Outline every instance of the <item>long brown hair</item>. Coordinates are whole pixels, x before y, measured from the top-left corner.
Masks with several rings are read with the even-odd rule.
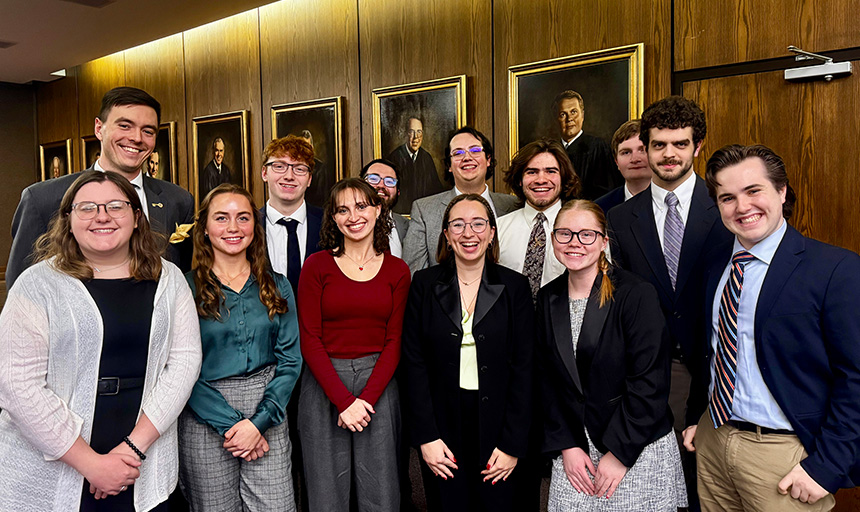
[[[607,223],[602,208],[592,201],[580,199],[575,199],[564,203],[558,213],[555,220],[554,229],[558,228],[559,223],[563,214],[569,211],[582,211],[591,213],[594,216],[601,231],[605,235],[605,239],[608,243],[609,237],[607,230]],[[611,265],[606,256],[605,251],[601,251],[598,261],[598,270],[603,274],[601,282],[600,293],[600,308],[613,299],[614,287],[608,274]]]
[[[375,223],[373,233],[373,247],[376,254],[389,250],[389,236],[393,225],[387,208],[377,194],[375,189],[364,180],[356,177],[341,179],[331,189],[328,200],[325,205],[320,235],[320,248],[329,251],[336,258],[344,253],[344,235],[339,229],[334,219],[335,213],[338,207],[337,200],[341,192],[350,190],[362,197],[366,203],[374,207],[381,206],[381,212]]]
[[[499,257],[498,228],[497,229],[495,216],[492,209],[486,199],[478,194],[461,194],[452,199],[444,212],[441,229],[437,245],[436,257],[438,264],[446,263],[450,265],[454,265],[454,253],[448,244],[448,240],[445,234],[447,230],[450,217],[450,212],[457,203],[464,201],[472,201],[480,203],[486,209],[489,224],[495,231],[485,255],[492,263],[498,263]]]
[[[87,184],[110,182],[117,186],[131,206],[137,221],[137,227],[133,229],[129,243],[129,270],[132,278],[139,281],[150,280],[158,280],[162,270],[161,253],[161,234],[152,232],[146,216],[142,214],[142,206],[138,195],[127,178],[115,172],[85,171],[72,184],[62,198],[59,210],[55,213],[49,225],[48,231],[37,239],[35,246],[34,262],[55,258],[50,264],[55,269],[77,279],[88,280],[93,279],[93,269],[86,261],[78,243],[71,231],[71,218],[73,202],[79,190]]]
[[[215,197],[222,194],[235,194],[244,197],[250,205],[254,224],[254,236],[246,251],[246,257],[250,264],[252,274],[260,287],[259,299],[266,306],[270,320],[277,314],[282,314],[288,311],[288,302],[280,294],[270,270],[264,232],[253,198],[247,190],[235,184],[227,183],[218,186],[208,193],[202,202],[195,218],[195,227],[193,234],[195,267],[193,273],[196,290],[195,300],[198,314],[201,318],[213,318],[221,321],[220,308],[225,299],[220,283],[212,270],[215,257],[211,242],[206,234],[206,227],[210,205]]]

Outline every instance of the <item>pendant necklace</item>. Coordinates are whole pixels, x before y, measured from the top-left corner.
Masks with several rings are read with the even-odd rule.
[[[348,255],[344,249],[343,255],[349,259],[358,266],[359,271],[363,271],[366,264],[372,260],[376,255],[376,253],[374,253],[362,263],[360,264],[355,260]]]
[[[220,274],[220,273],[215,271],[214,268],[212,270],[221,281],[228,286],[230,286],[232,281],[244,274],[245,272],[250,270],[250,264],[245,268],[244,268],[237,274],[231,277],[230,275],[225,272],[222,272],[226,278],[230,278],[225,280]]]
[[[117,265],[110,267],[106,267],[101,269],[91,264],[90,265],[94,271],[95,270],[98,273],[100,273],[112,270],[117,269],[128,263],[129,262],[128,258],[121,263]]]

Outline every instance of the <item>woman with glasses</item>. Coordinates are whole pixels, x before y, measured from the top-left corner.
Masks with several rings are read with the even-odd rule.
[[[670,366],[668,334],[654,287],[631,273],[610,266],[604,251],[608,242],[604,213],[594,202],[573,199],[563,205],[556,219],[552,237],[554,255],[568,271],[539,290],[537,301],[537,370],[542,383],[539,395],[543,398],[544,420],[544,451],[554,455],[548,511],[628,511],[632,510],[669,511],[688,506],[677,443],[672,430],[672,417],[668,405]]]
[[[195,297],[203,349],[203,366],[185,410],[180,418],[180,480],[183,491],[193,510],[245,510],[296,511],[291,473],[291,449],[285,410],[299,374],[301,363],[295,302],[290,284],[285,277],[272,271],[268,263],[264,233],[251,194],[235,184],[222,184],[213,189],[202,201],[195,221],[194,240],[195,268],[186,275]]]
[[[178,464],[176,420],[199,373],[201,354],[198,326],[191,293],[178,268],[160,257],[160,247],[151,231],[137,194],[127,179],[113,172],[84,171],[65,194],[47,233],[37,241],[35,264],[23,273],[10,290],[0,318],[0,409],[0,510],[61,510],[106,511],[165,510],[169,491],[175,487]]]
[[[404,323],[404,376],[408,384],[407,405],[413,444],[419,447],[429,470],[424,473],[428,502],[445,511],[513,511],[517,459],[526,453],[531,416],[533,303],[527,278],[498,264],[498,243],[495,218],[487,201],[478,194],[463,194],[454,198],[444,212],[437,248],[438,265],[416,273],[410,291]]]
[[[353,485],[359,512],[375,511],[388,512],[399,510],[400,498],[397,471],[397,450],[400,428],[398,388],[392,378],[399,362],[402,321],[410,279],[408,267],[388,252],[388,236],[391,229],[379,196],[369,184],[358,178],[348,178],[337,183],[331,190],[324,214],[320,245],[323,250],[310,256],[303,265],[299,288],[299,317],[302,353],[307,364],[302,376],[298,426],[303,450],[310,511],[350,511],[350,496]]]

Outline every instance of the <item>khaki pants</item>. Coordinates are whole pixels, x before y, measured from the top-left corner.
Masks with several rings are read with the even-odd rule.
[[[697,457],[699,497],[702,511],[709,512],[736,511],[776,512],[793,511],[815,512],[831,510],[835,504],[834,496],[829,494],[811,506],[778,491],[778,482],[798,463],[808,455],[795,435],[769,434],[741,431],[727,424],[715,429],[707,410],[699,422],[695,440]]]

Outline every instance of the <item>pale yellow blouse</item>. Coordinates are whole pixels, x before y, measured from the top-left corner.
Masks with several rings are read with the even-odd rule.
[[[478,390],[478,367],[475,340],[472,333],[472,327],[473,315],[470,315],[466,309],[462,309],[462,319],[461,323],[463,331],[460,354],[460,379],[459,377],[460,388],[468,390]]]

